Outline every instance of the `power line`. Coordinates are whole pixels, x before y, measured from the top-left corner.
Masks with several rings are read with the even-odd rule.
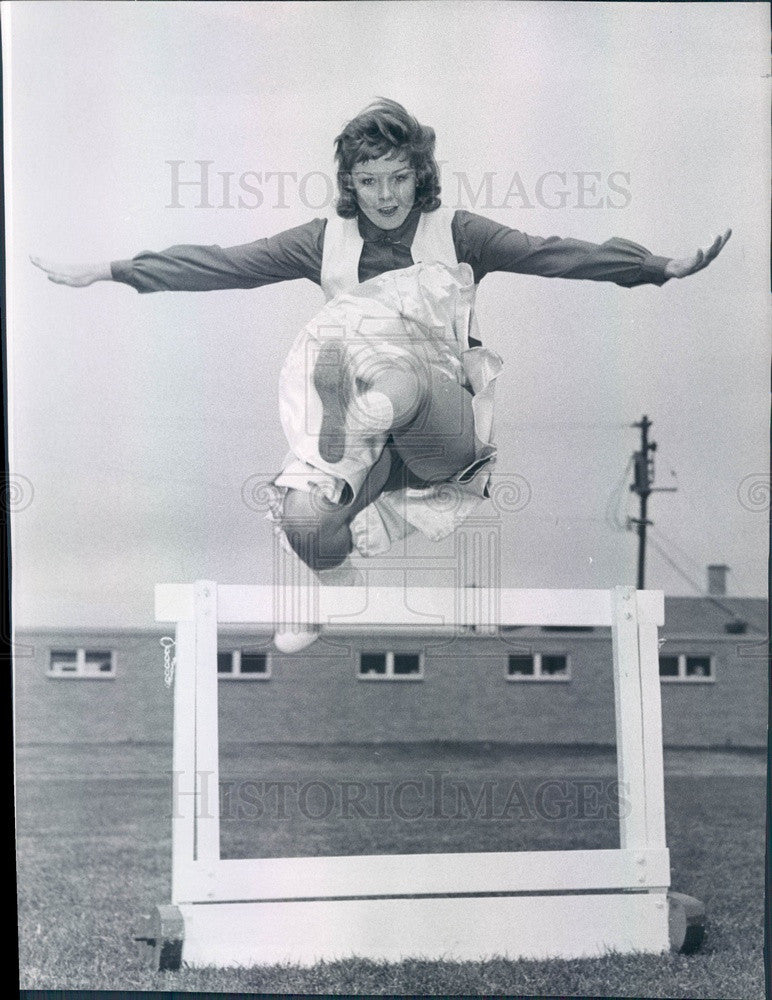
[[[670,557],[654,539],[649,539],[652,546],[669,565],[685,580],[702,596],[707,596],[701,586],[679,566]]]
[[[711,519],[705,517],[705,509],[696,505],[690,498],[688,492],[682,493],[682,499],[691,510],[700,518],[706,538],[713,543],[716,543],[717,536],[712,529],[715,522]],[[745,596],[748,597],[748,587],[743,588],[737,588],[745,591]],[[732,573],[732,577],[736,582],[736,574],[733,568]]]
[[[620,430],[629,428],[629,423],[589,422],[570,422],[568,421],[560,422],[537,423],[518,421],[508,422],[508,427],[518,428],[541,429],[607,429]]]
[[[696,569],[702,572],[704,568],[699,562],[674,540],[665,534],[658,526],[652,525],[652,531],[660,536],[665,543],[678,551],[681,557],[685,559]]]
[[[657,526],[653,526],[652,530],[661,537],[662,541],[679,552],[680,557],[685,559],[695,568],[703,573],[705,567],[700,563],[673,539],[667,535]],[[739,592],[737,596],[751,598],[747,588],[737,583],[737,576],[733,568],[732,572],[733,580],[733,588]]]
[[[654,539],[649,538],[649,543],[670,566],[685,580],[696,590],[700,597],[712,603],[736,622],[744,622],[745,620],[726,604],[713,595],[706,592],[702,586],[694,581],[657,543]],[[749,624],[764,635],[767,631],[754,622]]]
[[[609,495],[606,507],[605,516],[605,521],[608,526],[615,530],[620,531],[628,530],[629,525],[627,517],[623,523],[618,516],[625,490],[629,473],[632,467],[634,460],[632,456],[628,461],[622,476]]]

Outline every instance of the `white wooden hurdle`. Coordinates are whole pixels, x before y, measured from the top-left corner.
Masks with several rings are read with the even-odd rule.
[[[136,937],[156,967],[249,965],[290,961],[303,964],[351,956],[391,960],[415,957],[469,960],[497,956],[513,958],[577,958],[601,955],[609,951],[658,953],[670,948],[693,951],[702,938],[702,907],[692,898],[669,892],[670,867],[665,835],[663,759],[657,634],[664,621],[663,593],[620,587],[610,590],[500,590],[480,603],[497,607],[501,625],[611,626],[612,632],[618,774],[629,808],[620,812],[620,849],[222,860],[220,856],[218,725],[217,630],[220,623],[272,624],[281,618],[276,587],[219,585],[209,580],[193,584],[156,586],[156,621],[176,623],[173,759],[175,782],[172,846],[172,900],[144,918]],[[460,609],[453,588],[319,587],[299,619],[377,626],[417,624],[451,626],[475,624]]]

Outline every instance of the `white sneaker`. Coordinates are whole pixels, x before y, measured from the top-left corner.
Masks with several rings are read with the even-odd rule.
[[[274,633],[273,640],[275,646],[281,653],[292,654],[301,651],[314,643],[319,638],[320,630],[319,626],[308,626],[289,631],[278,631]]]
[[[319,637],[321,630],[320,626],[308,624],[285,630],[278,630],[274,633],[273,640],[275,647],[281,652],[288,654],[299,652],[314,643]],[[320,584],[330,586],[362,586],[365,581],[361,572],[353,566],[348,558],[341,565],[327,570],[316,571],[315,574]]]

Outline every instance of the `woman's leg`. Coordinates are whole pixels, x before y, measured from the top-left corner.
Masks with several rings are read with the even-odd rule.
[[[424,372],[390,365],[371,376],[369,389],[350,404],[357,407],[361,424],[390,432],[393,446],[413,485],[444,482],[474,462],[476,445],[471,394],[454,379],[432,370]],[[364,507],[371,503],[387,488],[396,488],[389,480],[392,464],[389,446],[385,447],[366,479],[359,493],[350,503],[334,504],[315,493],[289,489],[285,498],[282,525],[291,547],[311,569],[319,571],[339,566],[352,550],[351,522]],[[399,477],[395,468],[392,480]]]
[[[377,375],[367,396],[385,396],[393,411],[390,430],[395,449],[409,471],[425,483],[442,482],[462,471],[474,461],[477,448],[471,393],[455,380],[432,370],[425,376],[418,376],[414,373],[392,369]]]
[[[384,448],[383,452],[368,474],[358,495],[348,504],[333,504],[317,493],[289,489],[285,498],[282,519],[282,527],[290,545],[303,562],[315,571],[330,569],[342,564],[353,548],[350,523],[363,508],[374,501],[381,493],[388,479],[391,468],[390,448]]]

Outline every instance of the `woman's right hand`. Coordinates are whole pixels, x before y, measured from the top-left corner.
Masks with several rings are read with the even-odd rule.
[[[47,274],[49,280],[55,283],[76,287],[84,287],[101,280],[112,280],[112,273],[109,263],[89,264],[66,264],[43,259],[30,255],[30,261]]]

